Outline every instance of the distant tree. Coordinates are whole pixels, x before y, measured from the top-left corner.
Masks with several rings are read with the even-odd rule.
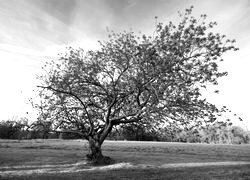
[[[237,126],[233,126],[228,130],[231,132],[232,136],[232,143],[236,144],[240,144],[249,143],[250,141],[250,133],[241,128],[242,127]]]
[[[227,144],[231,144],[231,135],[230,131],[229,131],[227,126],[220,126],[222,125],[216,122],[212,124],[210,124],[205,127],[200,131],[201,137],[200,141],[202,142],[209,143],[214,143]]]
[[[221,126],[221,125],[217,123],[212,123],[214,124],[211,124],[199,132],[201,138],[200,139],[201,142],[211,143],[230,144],[245,144],[250,142],[249,140],[250,140],[249,132],[245,130],[238,126],[229,126],[231,125]]]
[[[10,139],[10,133],[11,129],[9,125],[10,124],[6,124],[8,123],[2,121],[0,124],[0,138],[3,139]]]
[[[24,118],[20,118],[20,119],[9,120],[5,121],[1,121],[0,124],[0,138],[7,139],[27,139],[27,136],[29,129],[28,119]]]
[[[110,139],[121,140],[125,140],[142,141],[156,141],[160,140],[159,137],[158,132],[157,132],[148,124],[133,123],[129,124],[126,124],[116,127],[112,133],[110,133],[109,138]]]
[[[206,15],[202,15],[198,20],[191,16],[192,8],[186,10],[184,14],[180,14],[181,21],[176,25],[171,22],[166,25],[158,22],[153,37],[144,35],[141,37],[132,32],[111,33],[108,40],[100,43],[100,50],[85,52],[81,49],[69,48],[68,52],[59,59],[47,64],[45,74],[41,76],[40,94],[42,98],[42,108],[47,115],[41,114],[41,120],[50,121],[55,130],[64,130],[64,132],[76,133],[88,140],[91,153],[87,155],[88,160],[95,164],[110,163],[111,159],[102,155],[101,146],[113,127],[121,124],[154,122],[155,127],[165,123],[170,124],[174,123],[181,127],[188,124],[196,126],[204,122],[209,123],[216,121],[216,114],[222,110],[211,104],[201,97],[201,89],[209,85],[217,85],[217,78],[227,75],[227,72],[218,72],[218,62],[222,61],[221,56],[229,50],[238,50],[233,45],[235,41],[226,39],[224,35],[208,31],[215,26],[216,22],[206,23]]]
[[[39,120],[35,122],[32,125],[32,130],[35,131],[38,137],[35,138],[49,139],[47,138],[49,138],[49,134],[52,130],[52,126],[51,128],[52,122],[48,121],[43,121]]]

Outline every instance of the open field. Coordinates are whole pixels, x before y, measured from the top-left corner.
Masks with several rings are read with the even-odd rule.
[[[103,146],[103,154],[111,157],[116,160],[116,164],[103,167],[91,167],[85,164],[85,155],[88,150],[87,142],[80,140],[24,140],[20,141],[16,140],[0,140],[0,179],[80,179],[250,179],[250,145],[218,145],[200,144],[178,143],[148,142],[114,141],[106,141]]]

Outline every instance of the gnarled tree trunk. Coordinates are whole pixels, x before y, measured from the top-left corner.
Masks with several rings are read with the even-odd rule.
[[[87,158],[89,162],[90,163],[96,165],[102,165],[115,163],[113,162],[115,161],[110,158],[111,157],[103,156],[101,147],[102,145],[102,144],[99,139],[91,137],[90,136],[88,140],[89,144],[89,148],[90,152],[91,153],[87,154]]]

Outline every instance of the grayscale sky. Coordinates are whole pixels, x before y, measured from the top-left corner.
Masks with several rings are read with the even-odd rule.
[[[218,86],[220,93],[214,96],[211,89],[204,93],[208,100],[218,105],[226,105],[245,120],[245,121],[239,125],[246,126],[250,129],[250,112],[249,108],[250,96],[250,87],[249,83],[250,73],[250,1],[248,0],[174,0],[0,0],[0,86],[0,120],[26,116],[34,120],[36,116],[29,103],[28,98],[34,97],[34,91],[39,83],[36,79],[36,75],[40,74],[43,63],[57,57],[58,53],[64,52],[66,46],[81,47],[84,49],[96,49],[98,46],[97,40],[105,40],[107,37],[107,29],[116,31],[131,30],[148,34],[152,34],[155,23],[154,17],[157,16],[159,21],[166,23],[171,20],[176,21],[178,11],[183,11],[193,5],[194,7],[194,15],[198,17],[201,14],[207,14],[209,20],[217,21],[218,23],[216,30],[231,39],[236,39],[236,45],[241,49],[237,52],[229,53],[224,56],[225,61],[220,65],[221,69],[229,71],[229,75],[220,80],[220,85]]]

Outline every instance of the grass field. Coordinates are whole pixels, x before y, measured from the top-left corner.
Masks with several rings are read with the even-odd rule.
[[[85,164],[85,155],[88,151],[87,141],[78,140],[24,140],[20,141],[16,140],[0,140],[0,179],[56,179],[150,179],[250,179],[250,145],[217,145],[201,144],[179,143],[149,142],[117,141],[106,141],[103,146],[103,154],[111,157],[116,160],[116,164],[103,167],[91,167]]]

